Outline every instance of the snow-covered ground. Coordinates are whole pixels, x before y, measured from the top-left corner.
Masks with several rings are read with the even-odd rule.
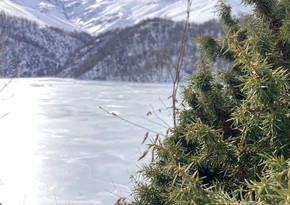
[[[47,0],[0,0],[0,10],[4,11],[10,14],[23,17],[43,24],[71,31],[72,30],[83,30],[96,35],[102,32],[113,29],[122,27],[131,26],[145,19],[159,17],[178,21],[185,20],[187,8],[187,0],[101,0],[57,0],[53,1]],[[204,22],[217,17],[214,12],[218,0],[194,0],[191,6],[191,21],[196,22]],[[232,5],[234,14],[237,14],[246,12],[250,9],[240,5],[240,0],[227,0]]]
[[[141,144],[146,131],[124,122],[117,118],[108,115],[98,108],[101,106],[108,111],[113,112],[131,121],[161,132],[166,131],[166,125],[155,117],[152,106],[158,115],[169,124],[171,123],[168,111],[164,107],[163,103],[170,105],[168,98],[171,88],[170,84],[140,84],[90,81],[79,81],[67,79],[15,79],[0,94],[0,116],[8,114],[0,120],[1,133],[0,140],[0,203],[7,205],[59,205],[78,204],[89,205],[94,204],[111,205],[117,200],[118,196],[129,196],[131,186],[129,177],[137,171],[138,159],[147,147]],[[0,80],[1,86],[9,80]],[[150,109],[153,115],[145,116]],[[163,112],[158,112],[160,107]]]

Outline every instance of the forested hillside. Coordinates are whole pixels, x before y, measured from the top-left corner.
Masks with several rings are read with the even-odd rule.
[[[144,82],[168,82],[172,81],[171,74],[174,70],[174,64],[178,54],[178,48],[181,37],[181,31],[184,27],[184,23],[161,19],[146,20],[134,26],[107,32],[95,37],[85,33],[76,32],[70,33],[54,28],[41,26],[28,20],[10,16],[4,13],[0,13],[0,32],[1,36],[0,43],[0,75],[3,77],[41,77],[45,76],[66,77],[94,80],[118,80]],[[196,51],[200,44],[192,40],[198,35],[206,33],[216,36],[220,35],[222,31],[220,24],[215,21],[212,21],[201,24],[191,24],[188,43],[186,47],[185,62],[182,71],[182,77],[184,78],[195,71],[193,64],[200,54]]]
[[[15,17],[9,16],[2,12],[0,15],[0,73],[1,77],[32,77],[55,76],[60,68],[62,67],[70,55],[86,45],[87,41],[91,41],[92,38],[86,35],[82,38],[80,34],[74,36],[74,33],[67,33],[59,29],[46,27],[42,27],[31,21]]]
[[[109,32],[99,36],[95,44],[85,48],[79,52],[69,60],[66,67],[60,75],[66,77],[75,77],[85,79],[112,80],[132,81],[143,82],[171,82],[171,73],[174,72],[174,64],[179,53],[178,49],[181,38],[184,23],[180,22],[179,23],[167,20],[159,19],[153,19],[144,21],[134,26]],[[200,25],[192,24],[190,28],[188,45],[186,45],[185,60],[184,66],[182,70],[182,76],[184,77],[191,73],[193,73],[195,69],[192,63],[198,58],[199,54],[197,51],[198,44],[193,39],[197,36],[203,33],[208,33],[216,36],[221,34],[221,26],[215,21],[211,21]]]

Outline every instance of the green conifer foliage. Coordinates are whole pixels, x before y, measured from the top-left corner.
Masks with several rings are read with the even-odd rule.
[[[225,26],[225,35],[217,39],[207,36],[200,38],[203,56],[199,63],[199,69],[196,74],[190,77],[188,85],[183,88],[183,99],[186,105],[179,113],[179,122],[164,140],[153,140],[149,146],[153,155],[152,162],[140,168],[139,179],[135,179],[133,196],[135,205],[143,205],[236,204],[240,201],[243,204],[290,204],[290,96],[289,92],[290,46],[290,0],[243,0],[243,4],[250,4],[254,9],[253,14],[242,19],[234,19],[230,13],[230,7],[221,2],[219,9],[221,18]],[[229,62],[225,68],[214,69],[213,64],[219,57]]]

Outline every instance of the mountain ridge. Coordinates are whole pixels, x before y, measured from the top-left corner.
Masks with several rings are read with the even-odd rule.
[[[183,0],[140,0],[137,2],[133,0],[2,0],[0,3],[0,9],[10,15],[13,15],[35,21],[43,26],[48,26],[57,27],[69,31],[80,31],[87,32],[93,35],[98,35],[106,31],[131,26],[143,20],[155,18],[162,18],[177,21],[185,20],[187,8],[187,1]],[[200,0],[191,5],[191,10],[190,21],[196,23],[202,23],[212,19],[216,19],[217,17],[214,13],[214,8],[219,0]],[[247,12],[249,8],[241,6],[237,0],[229,0],[230,5],[232,5],[234,14],[236,15]]]
[[[0,77],[51,77],[74,78],[90,80],[106,80],[123,81],[146,82],[172,82],[171,74],[175,71],[173,64],[177,58],[179,42],[181,38],[184,22],[176,22],[157,18],[143,21],[136,25],[103,33],[96,37],[83,32],[66,32],[56,28],[46,27],[42,27],[35,23],[24,19],[8,16],[4,13],[0,13],[0,34],[2,38],[0,40]],[[181,73],[183,79],[188,75],[194,72],[195,68],[192,64],[197,59],[200,54],[197,50],[198,44],[192,40],[190,40],[186,46],[184,65]],[[190,28],[189,38],[193,39],[197,36],[205,33],[217,36],[221,34],[222,30],[220,24],[216,21],[212,21],[202,24],[192,24]]]
[[[90,80],[105,80],[147,82],[170,82],[174,73],[174,63],[178,56],[178,49],[185,21],[176,21],[187,13],[178,7],[184,0],[141,0],[137,3],[132,0],[123,0],[121,4],[112,9],[120,0],[27,0],[1,0],[0,5],[0,77],[53,77],[74,78]],[[198,43],[189,40],[186,45],[184,64],[180,75],[184,79],[196,70],[193,64],[201,55],[198,51]],[[193,39],[200,34],[209,34],[215,36],[221,35],[222,31],[220,23],[214,20],[191,24],[188,38]],[[199,8],[198,12],[208,11],[217,0],[206,0],[195,2],[194,8]],[[83,14],[82,18],[84,23],[89,22],[88,27],[73,22],[79,18],[78,13]],[[126,14],[125,4],[130,9],[135,9],[139,16]],[[166,14],[168,18],[176,15],[174,19],[158,17]],[[212,2],[203,8],[204,3]],[[97,19],[104,18],[101,24]],[[165,2],[169,4],[164,8]],[[209,16],[205,18],[216,19]],[[94,14],[97,10],[99,15]]]

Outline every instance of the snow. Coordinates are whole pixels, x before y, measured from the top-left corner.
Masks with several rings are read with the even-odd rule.
[[[143,84],[89,81],[80,81],[68,79],[14,79],[0,95],[0,114],[9,114],[0,120],[1,131],[0,146],[0,159],[1,163],[0,182],[0,203],[7,205],[30,205],[81,204],[85,205],[92,204],[110,205],[117,201],[118,195],[129,197],[131,184],[129,177],[137,171],[138,159],[146,149],[145,145],[140,146],[146,131],[124,122],[117,118],[110,116],[98,108],[100,106],[109,111],[117,114],[131,121],[161,132],[165,132],[164,125],[153,124],[149,121],[161,123],[156,116],[146,116],[147,112],[152,109],[150,105],[159,113],[160,117],[170,124],[170,118],[160,99],[169,106],[168,98],[171,90],[170,84]],[[7,80],[1,79],[1,87]],[[158,108],[163,110],[160,114]],[[150,137],[154,136],[151,132]]]
[[[45,22],[44,22],[40,20],[35,16],[29,12],[29,9],[17,4],[16,4],[9,0],[4,0],[0,1],[0,11],[3,11],[11,15],[18,16],[16,17],[26,18],[30,20],[34,21],[40,24],[41,25],[45,25]]]
[[[35,1],[23,0],[20,5],[20,3],[17,3],[10,0],[1,0],[0,3],[0,11],[4,11],[8,14],[34,21],[43,26],[51,26],[60,28],[68,31],[81,30],[77,25],[75,25],[66,19],[65,15],[61,12],[60,8],[57,7],[51,4]]]
[[[12,1],[8,0],[3,0],[0,3],[0,10],[4,11],[10,14],[23,17],[37,22],[41,24],[52,26],[71,31],[74,30],[83,30],[95,35],[113,29],[123,27],[130,26],[145,19],[159,17],[178,21],[185,20],[187,8],[187,0],[138,0],[140,1],[131,0],[57,0],[53,2],[46,0],[16,0]],[[214,13],[218,0],[200,0],[192,2],[190,19],[191,21],[201,23],[217,17]],[[233,13],[236,15],[240,13],[248,12],[250,8],[245,8],[239,4],[240,0],[230,0],[229,2],[233,7]]]

